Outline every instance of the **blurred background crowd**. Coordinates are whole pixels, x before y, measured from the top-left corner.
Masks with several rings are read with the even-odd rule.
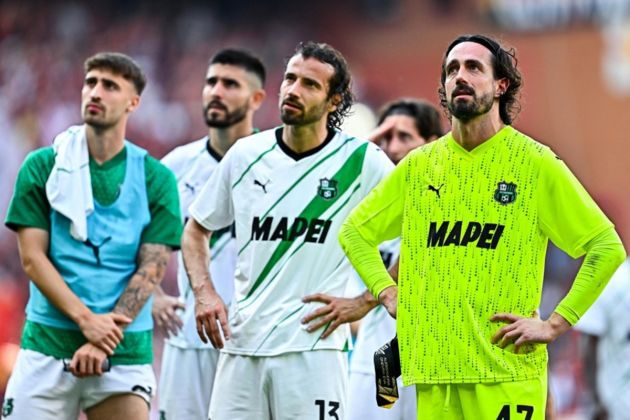
[[[367,116],[352,123],[367,132],[374,126],[368,110],[377,110],[384,102],[403,96],[422,97],[436,104],[442,54],[449,41],[459,34],[476,32],[494,35],[517,49],[520,67],[525,79],[521,113],[514,126],[555,149],[614,221],[626,245],[630,239],[630,219],[623,216],[630,208],[630,172],[627,168],[630,97],[630,0],[320,0],[316,2],[252,0],[173,1],[119,0],[96,3],[75,1],[1,0],[0,7],[0,217],[4,218],[18,168],[28,151],[50,144],[55,135],[71,124],[80,123],[80,95],[84,59],[99,50],[120,51],[133,56],[146,71],[149,82],[138,111],[131,117],[127,137],[160,158],[174,147],[206,134],[199,98],[208,60],[217,49],[229,46],[248,48],[260,55],[268,69],[267,99],[263,109],[256,114],[256,126],[266,128],[279,124],[276,99],[286,57],[290,56],[297,42],[310,39],[330,43],[345,55],[353,71],[355,92]],[[18,343],[28,285],[20,267],[15,235],[2,226],[0,232],[0,391],[4,383],[11,348],[2,343]],[[589,404],[584,392],[579,333],[571,332],[550,346],[550,382],[560,418],[582,418]],[[541,313],[546,317],[569,286],[580,263],[550,246]],[[172,267],[164,288],[173,293],[175,284]],[[158,360],[162,340],[156,339]]]

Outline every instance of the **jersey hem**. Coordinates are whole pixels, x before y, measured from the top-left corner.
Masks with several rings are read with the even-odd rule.
[[[415,377],[407,378],[403,377],[403,386],[429,384],[437,385],[442,384],[457,384],[490,383],[494,383],[517,382],[537,379],[545,375],[543,373],[533,373],[529,375],[507,376],[484,378],[475,377],[455,378],[433,378],[429,379],[421,377]]]
[[[185,341],[169,339],[165,339],[164,342],[172,346],[180,349],[189,350],[217,350],[211,344],[207,345],[199,345],[191,343]]]
[[[215,226],[211,225],[204,220],[204,219],[199,213],[193,206],[191,203],[191,207],[189,209],[189,214],[191,218],[192,218],[199,224],[206,229],[213,232],[226,227],[231,225],[229,224],[225,226]]]
[[[314,348],[310,347],[298,347],[279,350],[261,351],[242,349],[229,349],[223,348],[220,352],[233,355],[259,357],[270,357],[282,355],[288,353],[305,352],[323,350],[332,350],[337,351],[344,352],[344,346],[338,347],[327,346],[325,347],[318,347],[320,346]]]

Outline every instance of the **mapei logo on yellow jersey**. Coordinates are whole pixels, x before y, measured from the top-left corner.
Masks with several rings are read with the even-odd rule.
[[[496,249],[498,245],[505,227],[504,225],[491,223],[468,222],[465,227],[463,221],[456,221],[452,225],[450,221],[444,221],[438,226],[438,222],[430,222],[429,231],[427,242],[427,247],[440,247],[453,245],[458,246],[467,246],[474,243],[476,247],[487,249]]]

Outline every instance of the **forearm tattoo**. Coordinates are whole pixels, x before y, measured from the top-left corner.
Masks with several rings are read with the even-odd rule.
[[[138,256],[138,269],[131,278],[125,290],[117,302],[114,312],[125,315],[133,319],[137,315],[153,292],[156,286],[160,284],[164,276],[169,257],[171,252],[171,248],[165,245],[151,244],[143,244],[140,248]]]

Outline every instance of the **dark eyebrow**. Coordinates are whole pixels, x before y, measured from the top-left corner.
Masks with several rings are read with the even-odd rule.
[[[304,80],[308,82],[313,84],[314,85],[319,88],[322,87],[320,83],[317,80],[306,77],[304,77]]]
[[[121,88],[119,84],[113,80],[105,77],[100,78],[104,84],[107,84],[113,86],[117,88]],[[96,76],[88,76],[90,77],[86,77],[84,82],[87,83],[93,83],[98,81],[100,79]]]
[[[233,83],[237,85],[240,85],[239,81],[233,78],[227,77],[225,77],[221,79],[225,82],[223,83]]]
[[[459,65],[459,61],[455,59],[452,59],[446,63],[444,67],[446,71],[452,67],[457,64],[458,65]]]
[[[465,60],[465,65],[475,64],[478,66],[482,67],[484,66],[482,62],[480,60],[474,59],[469,59]]]
[[[112,86],[117,89],[120,89],[120,85],[113,80],[105,77],[103,77],[102,80],[103,84],[107,86],[108,85]]]
[[[474,64],[480,67],[484,67],[484,65],[480,60],[474,59],[470,59],[470,58],[463,61],[463,65],[466,66],[470,66],[468,65]],[[445,68],[446,70],[450,69],[453,65],[457,64],[459,65],[460,64],[460,60],[454,58],[450,60],[450,61],[446,63]]]

